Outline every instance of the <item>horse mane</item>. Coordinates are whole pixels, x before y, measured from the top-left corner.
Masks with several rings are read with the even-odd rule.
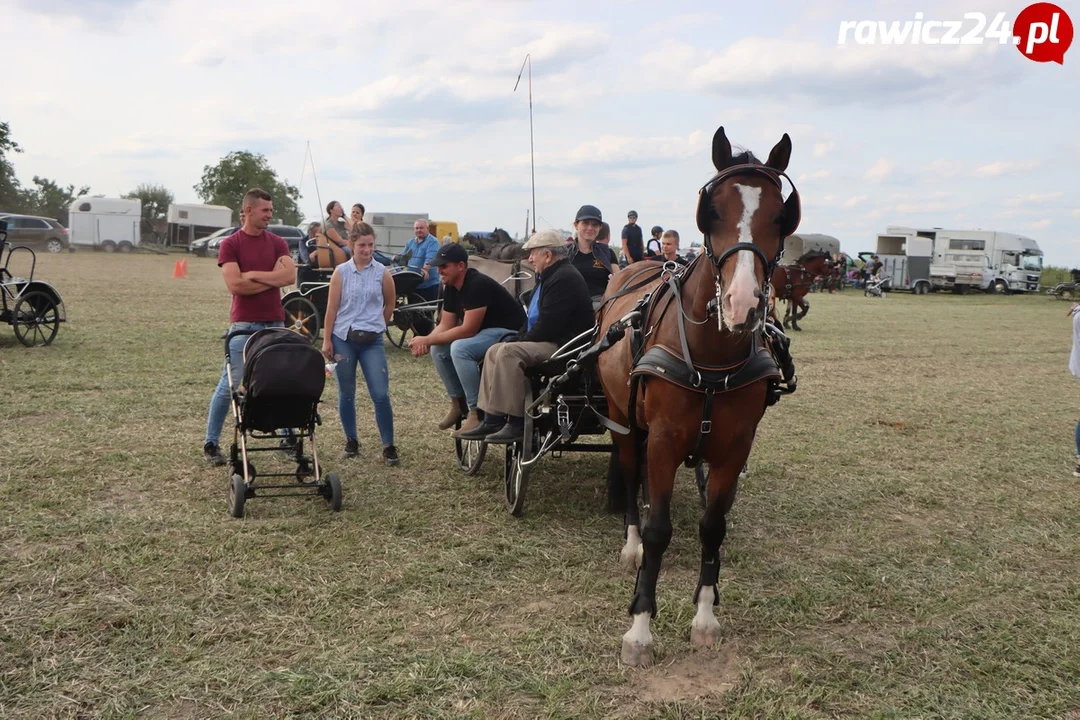
[[[762,162],[751,150],[739,147],[740,152],[733,155],[729,165],[730,166],[745,164],[751,164],[762,165]]]
[[[827,251],[819,248],[817,249],[813,249],[806,252],[798,258],[798,263],[803,263],[809,260],[819,257],[830,257],[830,253]]]

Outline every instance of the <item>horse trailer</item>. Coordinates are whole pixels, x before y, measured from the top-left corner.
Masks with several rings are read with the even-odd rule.
[[[220,230],[234,225],[232,209],[224,206],[195,204],[172,204],[168,207],[166,244],[179,247],[187,247],[194,241],[208,236]]]
[[[142,205],[139,199],[84,197],[77,199],[69,205],[69,220],[70,248],[90,248],[107,252],[129,252],[139,245],[141,234],[140,230]]]
[[[374,212],[365,212],[365,220],[376,230],[376,249],[388,255],[401,254],[407,242],[415,236],[413,228],[416,220],[420,219],[430,221],[428,213],[396,213]]]

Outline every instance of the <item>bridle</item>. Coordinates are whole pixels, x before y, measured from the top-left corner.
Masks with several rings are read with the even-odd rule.
[[[762,297],[759,303],[759,312],[764,315],[772,288],[772,273],[783,256],[786,238],[797,229],[801,216],[801,202],[793,181],[783,172],[762,164],[744,163],[724,168],[700,189],[697,211],[697,224],[703,235],[703,250],[713,266],[715,273],[716,299],[718,327],[722,330],[724,321],[722,265],[733,255],[744,250],[751,252],[756,259],[761,261],[765,269],[765,278]],[[758,175],[768,178],[781,192],[783,187],[782,179],[786,177],[793,190],[784,202],[785,218],[780,234],[780,243],[776,254],[772,259],[767,258],[764,252],[752,242],[737,242],[716,256],[710,241],[712,225],[717,216],[712,203],[712,196],[719,183],[737,175]]]

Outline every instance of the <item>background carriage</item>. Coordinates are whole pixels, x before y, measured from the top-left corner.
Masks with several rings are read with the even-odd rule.
[[[0,271],[0,321],[11,325],[19,342],[28,347],[49,345],[57,334],[60,323],[67,320],[63,302],[57,290],[47,282],[33,278],[36,267],[36,254],[31,248],[23,246],[9,246],[7,242],[7,222],[0,218],[0,258],[4,259]],[[30,258],[30,272],[27,278],[14,276],[10,270],[12,257],[16,252],[28,254]],[[6,246],[7,256],[2,255]]]

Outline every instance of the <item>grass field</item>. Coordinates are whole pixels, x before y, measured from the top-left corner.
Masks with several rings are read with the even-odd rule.
[[[1070,474],[1080,386],[1067,371],[1071,332],[1064,303],[1037,297],[811,295],[812,310],[793,340],[800,389],[766,413],[729,525],[718,614],[725,641],[718,651],[691,651],[689,635],[699,558],[696,496],[690,472],[681,470],[674,515],[675,535],[660,577],[656,667],[632,672],[617,663],[634,579],[619,568],[622,519],[603,513],[606,456],[581,454],[545,459],[533,470],[524,519],[514,519],[504,510],[501,457],[491,457],[475,479],[457,471],[450,439],[435,428],[446,401],[429,359],[391,351],[391,389],[402,465],[383,466],[370,403],[360,390],[361,457],[345,462],[333,383],[323,395],[323,463],[343,476],[345,509],[332,515],[319,499],[250,500],[245,520],[228,518],[226,471],[204,465],[200,454],[209,397],[218,377],[229,299],[213,260],[191,259],[187,279],[172,279],[173,256],[79,254],[41,256],[37,272],[63,292],[69,319],[50,348],[23,349],[8,326],[0,327],[0,382],[6,396],[0,434],[0,718],[268,718],[272,717],[667,718],[1080,718],[1080,482]]]

